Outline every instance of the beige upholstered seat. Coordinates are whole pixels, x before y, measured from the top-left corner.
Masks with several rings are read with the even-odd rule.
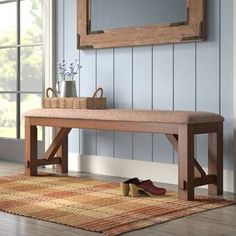
[[[208,112],[177,111],[153,110],[142,110],[120,109],[111,109],[99,110],[77,109],[35,109],[26,112],[25,115],[27,117],[33,117],[56,118],[62,118],[81,119],[102,120],[125,121],[150,122],[167,123],[190,124],[199,123],[220,122],[225,121],[223,117],[217,114]]]

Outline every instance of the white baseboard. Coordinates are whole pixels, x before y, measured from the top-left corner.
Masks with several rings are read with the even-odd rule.
[[[141,161],[133,160],[128,160],[109,157],[94,156],[84,155],[80,155],[73,153],[69,153],[69,171],[77,171],[97,174],[122,177],[126,178],[137,177],[141,179],[151,179],[157,182],[171,184],[177,184],[178,180],[178,166],[173,164],[166,164],[162,163]],[[234,192],[234,175],[233,171],[228,170],[224,170],[224,191],[230,192]],[[207,174],[207,169],[205,169],[205,170]]]

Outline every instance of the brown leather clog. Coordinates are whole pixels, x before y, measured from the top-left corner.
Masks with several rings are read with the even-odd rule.
[[[166,193],[166,189],[155,186],[151,180],[144,180],[146,181],[142,181],[137,184],[131,183],[129,184],[130,192],[131,197],[136,197],[138,195],[138,191],[140,191],[144,192],[150,196],[154,196],[163,195]]]

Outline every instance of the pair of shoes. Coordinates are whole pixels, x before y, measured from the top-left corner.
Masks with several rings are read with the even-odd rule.
[[[140,191],[144,192],[150,196],[164,195],[166,193],[166,189],[164,188],[160,188],[154,185],[152,181],[150,180],[141,181],[137,178],[133,178],[121,183],[120,182],[121,191],[123,196],[127,196],[130,194],[131,197],[136,197],[138,196],[138,192]]]

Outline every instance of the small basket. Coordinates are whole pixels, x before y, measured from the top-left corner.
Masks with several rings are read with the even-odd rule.
[[[59,106],[57,95],[57,93],[54,89],[50,88],[47,88],[46,93],[46,97],[42,98],[42,107],[45,108],[58,108]],[[52,97],[49,96],[49,91],[53,92],[52,93]]]
[[[72,109],[105,109],[106,107],[106,99],[103,95],[103,90],[102,88],[98,88],[94,93],[92,97],[72,97],[58,98],[58,94],[55,90],[51,88],[47,88],[46,93],[46,97],[42,99],[42,107],[45,108],[51,108]],[[50,90],[52,92],[52,96],[50,98],[49,94]],[[100,93],[100,97],[97,97],[98,93],[99,91]]]
[[[107,98],[103,97],[103,90],[102,88],[98,88],[94,93],[92,97],[81,97],[76,99],[75,97],[74,102],[74,108],[77,109],[106,109],[106,99]],[[97,97],[98,92],[100,92],[100,97]]]

